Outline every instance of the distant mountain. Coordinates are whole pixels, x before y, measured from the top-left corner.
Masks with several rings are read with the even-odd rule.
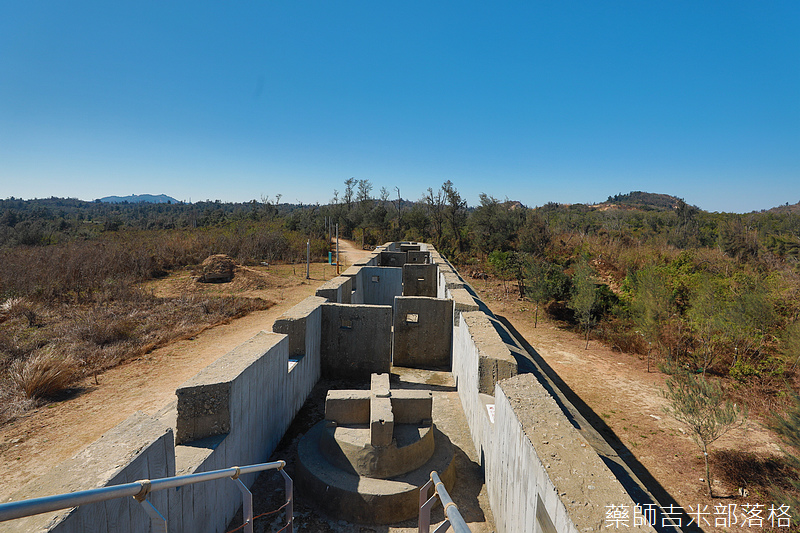
[[[121,203],[125,202],[132,203],[179,203],[179,201],[169,196],[163,194],[157,195],[152,195],[148,194],[138,195],[131,195],[122,197],[118,196],[111,196],[100,198],[98,201],[108,203]]]
[[[772,213],[777,213],[781,214],[785,213],[800,214],[800,202],[793,204],[789,204],[788,201],[785,205],[774,207],[766,211]]]
[[[609,196],[607,201],[599,205],[609,207],[613,206],[639,208],[665,210],[671,210],[676,209],[681,199],[677,197],[665,194],[643,192],[641,191],[633,191],[627,194],[618,194],[613,196]]]

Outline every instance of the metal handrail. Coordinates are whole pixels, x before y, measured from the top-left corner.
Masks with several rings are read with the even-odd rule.
[[[285,461],[258,464],[152,480],[140,480],[135,482],[51,496],[0,504],[0,522],[113,499],[132,496],[142,504],[153,522],[154,531],[162,529],[166,532],[166,521],[147,499],[148,495],[153,492],[224,478],[230,478],[236,481],[245,499],[243,507],[245,525],[245,531],[252,532],[252,496],[247,488],[239,479],[241,475],[270,470],[279,470],[284,479],[287,493],[287,511],[289,530],[292,531],[293,501],[293,482],[284,471]]]
[[[456,504],[453,501],[436,471],[432,471],[430,475],[430,479],[420,490],[420,508],[418,526],[419,533],[429,533],[430,525],[430,513],[438,498],[441,502],[443,506],[446,520],[435,529],[433,533],[442,533],[452,526],[454,533],[471,533],[470,529],[461,515]],[[432,486],[434,490],[434,494],[428,499],[428,492]]]

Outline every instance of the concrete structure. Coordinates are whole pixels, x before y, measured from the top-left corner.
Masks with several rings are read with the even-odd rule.
[[[342,303],[347,304],[351,303],[351,296],[353,289],[353,278],[349,276],[340,275],[324,283],[316,291],[316,296],[326,298],[329,302],[336,303]]]
[[[333,516],[357,522],[378,523],[393,523],[418,515],[419,490],[427,481],[431,470],[441,471],[446,488],[452,488],[455,478],[454,451],[447,438],[436,430],[432,422],[432,396],[430,391],[390,390],[388,374],[372,374],[370,390],[333,390],[328,392],[325,404],[325,418],[303,437],[298,447],[297,468],[298,488],[312,494],[319,494],[319,505]]]
[[[372,373],[388,372],[391,364],[391,336],[392,308],[388,306],[374,305],[352,305],[324,303],[322,307],[321,343],[322,347],[322,372],[324,376],[367,380]]]
[[[407,256],[406,252],[402,251],[398,252],[390,251],[381,251],[379,261],[379,266],[386,267],[401,267],[406,263]]]
[[[14,495],[18,499],[140,479],[206,471],[266,461],[321,374],[368,380],[371,373],[389,373],[394,343],[394,363],[423,367],[450,364],[473,442],[484,467],[486,484],[497,532],[583,532],[604,530],[607,507],[651,503],[620,479],[633,476],[611,449],[538,369],[532,354],[494,317],[449,263],[435,250],[422,243],[388,243],[321,288],[318,296],[307,298],[274,322],[272,333],[264,332],[228,353],[177,389],[177,400],[153,417],[137,413],[79,454]],[[356,477],[330,475],[310,476],[304,489],[319,495],[337,485],[345,495],[355,482],[361,492],[358,471],[371,466],[349,460],[357,456],[349,438],[361,430],[374,449],[388,448],[406,438],[397,431],[402,419],[419,419],[419,399],[395,403],[406,392],[390,391],[387,405],[385,382],[380,381],[369,391],[351,392],[350,402],[336,414],[336,394],[332,395],[331,421],[342,421],[340,426],[315,425],[307,442],[328,442],[327,451],[309,452],[304,468],[311,471],[313,461],[333,462]],[[154,494],[153,502],[169,518],[170,531],[223,531],[242,501],[228,479]],[[144,512],[129,501],[90,505],[3,524],[12,531],[150,531]],[[436,297],[404,297],[403,266],[427,266],[406,260],[414,253],[426,253],[435,271]],[[354,519],[368,523],[390,523],[405,513],[376,515],[369,498],[357,500],[321,498],[323,504],[360,508]],[[435,466],[445,480],[455,475],[445,455],[437,455],[448,439],[433,427],[427,432],[417,429],[417,442],[427,442],[426,434],[445,443],[417,473]],[[400,483],[410,493],[428,478],[420,479],[367,480],[363,493],[369,495],[373,481]],[[358,425],[367,418],[371,424],[337,435],[351,409]],[[630,525],[629,530],[654,531],[649,525]],[[246,485],[253,483],[253,475],[242,478]],[[449,348],[435,343],[448,338]]]
[[[406,264],[410,263],[417,264],[425,264],[431,262],[430,257],[430,252],[426,251],[408,251],[407,254]]]
[[[423,368],[450,368],[451,361],[453,300],[422,297],[410,297],[404,296],[395,298],[394,312],[393,351],[393,365]]]
[[[358,271],[355,283],[356,288],[350,303],[357,304],[385,305],[392,306],[395,296],[402,296],[402,268],[392,267],[383,267],[363,266]]]
[[[413,264],[407,263],[402,268],[403,296],[423,296],[436,297],[438,293],[438,273],[437,266],[432,264]]]

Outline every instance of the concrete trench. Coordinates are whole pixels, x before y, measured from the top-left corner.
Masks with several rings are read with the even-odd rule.
[[[638,503],[575,426],[569,408],[551,394],[551,384],[542,379],[525,347],[497,320],[453,268],[435,249],[423,243],[387,243],[286,313],[265,331],[220,358],[176,390],[177,400],[153,417],[137,413],[76,456],[21,491],[28,497],[50,494],[55,485],[72,491],[148,478],[152,479],[263,462],[271,458],[287,460],[289,475],[297,475],[296,453],[301,437],[323,418],[323,403],[327,390],[368,388],[371,373],[390,373],[392,389],[429,390],[433,396],[432,420],[453,447],[455,459],[453,498],[473,531],[573,533],[602,530],[609,506],[632,508]],[[169,519],[169,531],[228,531],[239,526],[236,516],[241,504],[240,494],[225,480],[160,492],[154,503]],[[136,504],[126,500],[81,506],[74,509],[3,523],[3,531],[149,531],[149,522]],[[351,523],[319,509],[325,490],[296,493],[296,531],[416,531],[416,519],[385,525]],[[255,489],[257,514],[279,507],[282,484],[273,473],[243,476],[242,481]],[[257,519],[257,531],[280,530],[280,516]],[[629,525],[634,531],[654,531],[647,523]],[[440,509],[434,512],[433,522],[443,520]]]

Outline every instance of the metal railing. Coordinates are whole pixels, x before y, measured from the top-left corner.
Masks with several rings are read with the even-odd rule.
[[[287,523],[283,528],[291,533],[293,529],[293,481],[284,471],[285,461],[277,461],[269,463],[265,463],[153,480],[142,480],[130,483],[70,493],[0,504],[0,522],[113,499],[125,497],[132,497],[139,503],[150,518],[153,532],[167,532],[167,520],[147,498],[150,493],[166,489],[174,488],[229,477],[236,483],[243,496],[243,528],[246,533],[253,533],[253,515],[252,494],[239,478],[241,475],[270,470],[279,470],[284,480],[286,495],[286,502],[282,507],[287,508]]]
[[[419,533],[429,533],[430,529],[430,517],[431,511],[437,500],[441,500],[446,518],[444,522],[435,529],[433,533],[442,533],[446,531],[452,526],[454,533],[470,533],[471,531],[467,525],[456,505],[449,495],[437,472],[433,470],[430,475],[430,479],[420,490],[420,508],[418,526]],[[433,494],[429,499],[428,494],[431,487],[435,490]]]

